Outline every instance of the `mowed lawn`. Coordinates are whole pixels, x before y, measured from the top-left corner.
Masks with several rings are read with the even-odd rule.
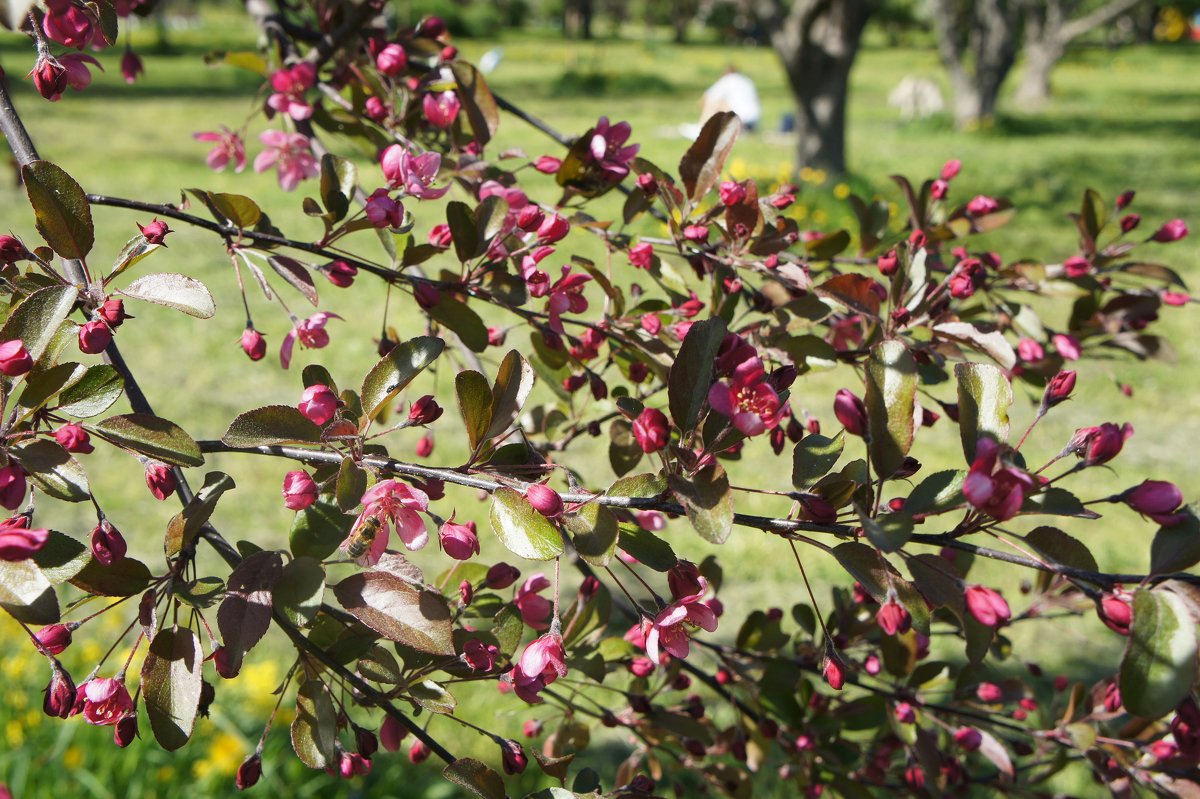
[[[979,192],[1009,196],[1020,210],[1014,222],[985,241],[1009,260],[1024,257],[1056,262],[1076,252],[1069,213],[1089,186],[1109,197],[1134,187],[1146,230],[1175,215],[1200,225],[1200,161],[1194,156],[1200,50],[1181,46],[1074,52],[1055,75],[1056,96],[1042,114],[1024,114],[1007,105],[1001,121],[989,129],[962,134],[943,118],[908,124],[886,105],[886,95],[904,75],[923,75],[945,83],[933,50],[871,48],[864,50],[853,76],[849,141],[852,175],[844,180],[806,173],[797,213],[815,229],[846,224],[845,191],[899,200],[888,174],[929,177],[951,156],[966,165],[953,190],[963,200]],[[40,153],[68,170],[91,192],[177,203],[185,186],[248,194],[258,199],[278,226],[299,239],[315,239],[321,230],[298,209],[311,184],[288,196],[276,191],[272,174],[212,174],[204,165],[205,146],[190,137],[194,131],[239,126],[261,103],[258,78],[245,71],[205,67],[200,56],[213,48],[251,48],[255,37],[236,17],[221,17],[204,27],[172,34],[173,54],[145,53],[147,76],[132,87],[123,84],[113,55],[91,90],[49,105],[28,88],[31,48],[11,35],[0,41],[0,59]],[[765,133],[740,141],[728,166],[731,174],[773,185],[793,173],[792,142],[774,131],[791,105],[771,51],[640,41],[576,43],[538,34],[509,34],[498,40],[459,42],[468,59],[500,46],[504,56],[490,80],[495,91],[567,134],[581,133],[602,114],[630,121],[644,157],[671,169],[687,146],[677,127],[696,119],[700,94],[731,61],[756,80],[763,96]],[[251,365],[237,349],[244,318],[234,274],[216,237],[183,228],[140,270],[185,272],[205,281],[217,298],[218,315],[207,322],[139,304],[118,340],[159,414],[184,424],[196,438],[218,438],[234,415],[252,406],[298,400],[302,365],[325,361],[341,385],[355,387],[372,362],[385,300],[383,287],[364,278],[348,291],[321,285],[322,305],[351,321],[331,323],[330,350],[299,353],[290,372],[280,371],[274,354],[288,326],[286,315],[251,289],[251,308],[272,349],[267,361]],[[252,747],[288,661],[285,647],[266,645],[251,655],[248,687],[221,687],[211,721],[200,722],[198,740],[181,755],[167,756],[142,742],[136,757],[117,756],[105,731],[41,721],[37,692],[47,675],[30,651],[4,659],[8,698],[0,706],[0,775],[27,797],[65,788],[59,764],[71,766],[70,791],[93,796],[147,796],[187,784],[205,794],[224,793],[236,764]],[[1084,367],[1077,399],[1052,413],[1026,447],[1030,461],[1043,461],[1063,446],[1076,426],[1130,421],[1138,431],[1111,469],[1094,469],[1074,485],[1087,497],[1103,496],[1152,477],[1179,481],[1189,499],[1200,497],[1200,483],[1187,447],[1200,437],[1200,402],[1195,393],[1200,355],[1194,310],[1167,308],[1159,330],[1175,344],[1175,362],[1106,361]],[[726,570],[726,637],[751,608],[801,602],[798,576],[785,542],[741,528],[719,554]],[[213,521],[229,537],[283,548],[292,516],[280,503],[279,482],[288,467],[261,458],[212,457],[208,467],[233,474],[239,488],[224,499]],[[100,450],[84,460],[100,502],[140,556],[152,562],[175,506],[149,499],[137,462]],[[1083,679],[1096,676],[1094,662],[1112,657],[1120,643],[1093,619],[1015,627],[1012,635],[1048,668]],[[1102,522],[1067,526],[1091,547],[1104,568],[1144,571],[1154,528],[1123,508],[1107,505]],[[787,489],[787,455],[775,461],[761,441],[730,469],[735,485]],[[97,207],[97,244],[90,262],[102,270],[146,216]],[[852,375],[807,375],[793,387],[793,399],[834,429],[832,394]],[[961,466],[956,429],[944,421],[921,433],[915,453],[931,470]],[[429,767],[398,773],[400,758],[380,758],[370,782],[389,796],[427,776],[435,784],[428,796],[453,795]],[[502,731],[515,735],[528,712],[512,702],[495,703],[489,690],[459,696],[466,717],[486,723],[500,706]],[[1173,246],[1146,245],[1144,258],[1176,266],[1189,282],[1199,282],[1200,247],[1190,238]],[[518,120],[505,118],[495,148],[559,154],[559,146]],[[563,458],[600,489],[610,481],[602,441],[585,441]],[[11,184],[0,193],[0,228],[36,238],[23,190]],[[452,408],[438,424],[434,463],[461,463],[466,451]],[[43,505],[38,509],[59,528],[83,538],[94,523],[86,508]],[[806,552],[823,601],[830,585],[849,582],[823,554]],[[677,521],[667,533],[679,553],[700,561],[711,549]],[[305,770],[278,759],[267,768],[275,789],[293,794]],[[495,760],[490,743],[434,723],[460,751]],[[1026,607],[1012,573],[983,567],[981,575],[1001,583],[1018,612]],[[396,295],[387,322],[409,336],[422,331]],[[415,383],[413,396],[448,387],[454,362]],[[783,514],[787,504],[754,494],[738,501],[747,512]],[[349,795],[353,788],[317,775],[302,790]],[[450,492],[461,516],[483,518],[474,494]],[[86,672],[101,652],[93,645],[72,651],[78,675]],[[1014,429],[1031,419],[1033,399],[1019,387]],[[560,248],[597,256],[596,244],[577,232]],[[412,457],[416,433],[387,440],[397,457]],[[419,235],[441,218],[438,204],[417,210]],[[549,180],[533,178],[529,192],[547,203],[556,198]],[[281,286],[281,295],[295,313],[308,314],[303,298]],[[420,560],[435,575],[445,563],[439,554],[427,551]],[[367,186],[383,177],[364,156],[361,165]],[[281,722],[271,736],[272,752],[288,748]],[[251,160],[264,123],[260,115],[251,121]],[[484,535],[484,558],[501,558],[499,543]],[[379,260],[383,251],[367,237],[359,252]],[[4,641],[20,645],[14,626],[4,624]],[[509,343],[521,348],[528,338],[514,330]],[[153,41],[150,31],[135,33],[135,44]],[[1047,322],[1061,327],[1066,304]],[[1133,386],[1132,399],[1119,392],[1119,382]],[[494,370],[501,351],[482,360]],[[103,638],[89,625],[79,636]],[[615,212],[615,199],[595,212]],[[473,712],[470,695],[486,704]]]

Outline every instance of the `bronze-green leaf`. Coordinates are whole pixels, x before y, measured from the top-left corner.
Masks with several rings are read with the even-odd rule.
[[[701,130],[699,135],[682,158],[678,168],[688,197],[693,203],[698,203],[712,188],[720,177],[725,162],[742,128],[742,124],[737,115],[730,111],[722,111],[710,117]]]
[[[273,588],[273,607],[279,610],[292,622],[300,626],[307,626],[315,617],[321,606],[325,585],[325,571],[319,561],[308,557],[297,557],[285,566],[280,578]]]
[[[1195,625],[1182,598],[1170,591],[1139,588],[1135,594],[1133,605],[1133,623],[1120,669],[1119,686],[1125,709],[1133,715],[1149,719],[1155,719],[1169,712],[1188,695],[1196,678],[1197,639]]]
[[[270,627],[273,605],[273,590],[283,573],[283,559],[278,551],[261,551],[247,556],[231,573],[228,580],[226,596],[218,609],[217,620],[224,646],[230,658],[230,666],[235,672],[239,669],[243,657],[262,637]]]
[[[336,752],[337,715],[332,699],[322,681],[318,679],[310,679],[300,686],[296,700],[296,714],[291,726],[291,741],[298,758],[312,769],[323,769],[334,763]]]
[[[78,297],[78,290],[72,286],[50,286],[33,292],[14,307],[0,330],[0,340],[20,339],[34,361],[40,358],[55,337],[59,327],[70,313]]]
[[[32,560],[11,562],[0,560],[0,606],[14,618],[26,624],[39,625],[58,623],[60,616],[58,598],[51,584]]]
[[[841,456],[844,445],[844,435],[840,432],[833,439],[817,434],[810,434],[797,443],[793,451],[792,484],[798,489],[808,489],[829,472]]]
[[[445,779],[457,785],[480,799],[503,799],[507,796],[503,779],[500,775],[481,761],[470,758],[458,758],[443,769]],[[569,792],[561,791],[564,796]]]
[[[76,459],[54,440],[40,438],[24,441],[9,452],[13,458],[18,461],[34,483],[49,496],[69,502],[79,502],[89,500],[90,492],[87,476],[83,468]]]
[[[879,477],[888,478],[900,468],[912,445],[914,434],[914,406],[917,383],[916,364],[910,352],[899,340],[887,340],[874,347],[866,366],[866,391],[865,400],[868,416],[869,449],[872,463]]]
[[[465,370],[455,376],[455,387],[458,404],[471,448],[475,449],[484,438],[491,425],[492,413],[492,394],[485,377],[477,371]]]
[[[357,184],[357,169],[352,161],[327,152],[321,158],[320,192],[323,205],[332,216],[332,222],[338,222],[347,215],[350,205],[350,200],[354,195]]]
[[[85,565],[74,575],[67,579],[70,584],[90,594],[102,596],[131,596],[145,590],[153,578],[146,564],[135,558],[127,556],[107,566],[89,557]]]
[[[445,345],[441,338],[422,336],[400,343],[378,362],[365,377],[360,394],[363,408],[367,419],[373,419],[419,374],[441,354]]]
[[[186,744],[192,733],[200,702],[202,686],[202,666],[204,659],[199,639],[191,629],[174,627],[160,630],[151,643],[141,671],[141,687],[145,708],[155,738],[165,750],[174,751]]]
[[[593,501],[582,506],[577,513],[565,517],[563,521],[564,526],[571,535],[576,549],[584,560],[595,566],[601,567],[607,565],[616,549],[619,531],[617,519],[609,509]]]
[[[492,387],[492,397],[490,410],[491,420],[484,438],[490,439],[506,431],[519,414],[533,386],[535,374],[533,369],[517,350],[511,350],[504,358],[497,372],[496,379]]]
[[[977,363],[960,363],[955,365],[955,373],[958,384],[959,418],[960,433],[963,450],[968,462],[973,461],[977,442],[982,437],[990,437],[1001,443],[1007,442],[1009,434],[1009,409],[1013,401],[1012,386],[1003,371],[994,365]]]
[[[452,640],[451,613],[445,599],[438,593],[418,588],[390,573],[376,571],[353,574],[333,587],[334,594],[341,606],[368,627],[387,638],[421,652],[437,655],[453,655],[455,651]]]
[[[165,554],[169,559],[191,545],[211,516],[221,495],[226,491],[236,487],[233,479],[223,472],[215,471],[206,474],[203,486],[193,497],[184,509],[169,522],[164,544]]]
[[[125,296],[176,310],[191,316],[203,319],[211,318],[216,312],[215,301],[206,286],[199,281],[186,275],[171,273],[155,273],[141,277],[119,292]]]
[[[24,165],[21,171],[28,196],[35,213],[37,231],[60,256],[70,259],[83,259],[90,251],[94,243],[94,228],[86,193],[73,178],[58,166],[48,161],[40,160]]]
[[[301,444],[318,443],[321,439],[321,428],[305,417],[296,406],[271,405],[254,409],[241,414],[233,420],[221,440],[228,445],[238,447],[251,447],[281,444]]]
[[[727,332],[725,321],[718,316],[693,324],[688,331],[670,371],[668,382],[669,406],[672,418],[685,436],[693,430],[699,418],[700,412],[707,398],[712,379],[713,367],[717,352]]]
[[[711,465],[702,469],[690,478],[679,475],[670,475],[667,480],[671,490],[684,508],[693,528],[706,540],[715,544],[723,544],[731,532],[734,514],[732,492],[725,470],[720,465]]]
[[[58,398],[58,412],[79,418],[90,418],[107,410],[121,396],[124,387],[123,378],[114,368],[106,364],[98,364],[89,367],[81,380],[62,391]]]
[[[115,444],[169,464],[181,466],[199,466],[205,463],[198,444],[179,426],[163,418],[144,413],[133,413],[106,418],[89,429]]]
[[[534,509],[522,494],[508,487],[503,487],[494,492],[489,515],[492,528],[506,548],[519,557],[531,560],[550,560],[562,553],[564,548],[561,534],[548,520]]]

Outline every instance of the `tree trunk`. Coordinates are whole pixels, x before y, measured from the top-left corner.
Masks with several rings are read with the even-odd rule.
[[[846,172],[846,111],[850,72],[859,49],[862,33],[870,10],[867,0],[845,0],[841,2],[822,2],[818,0],[794,0],[786,17],[781,14],[780,3],[758,5],[760,19],[770,33],[772,44],[783,64],[796,107],[797,156],[796,169],[811,168],[838,175]],[[775,14],[763,14],[764,6],[773,6]]]
[[[949,0],[933,0],[933,9],[938,38],[939,53],[950,75],[955,96],[954,103],[956,125],[961,129],[969,129],[988,122],[994,117],[1000,90],[1015,61],[1017,46],[1017,25],[1016,0],[977,0],[958,7]],[[968,59],[972,66],[968,69]]]
[[[1055,39],[1035,41],[1031,39],[1025,44],[1025,70],[1015,98],[1026,108],[1039,108],[1048,100],[1051,93],[1051,73],[1065,52],[1061,43]]]

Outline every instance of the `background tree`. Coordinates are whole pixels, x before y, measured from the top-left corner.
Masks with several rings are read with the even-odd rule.
[[[939,55],[949,75],[953,96],[953,111],[956,124],[962,129],[994,118],[999,91],[1015,62],[1019,46],[1021,7],[1017,0],[931,0],[934,27],[937,37]]]

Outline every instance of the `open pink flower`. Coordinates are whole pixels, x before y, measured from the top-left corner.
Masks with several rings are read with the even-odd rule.
[[[513,686],[518,696],[525,701],[532,704],[542,703],[540,692],[557,679],[566,675],[568,670],[565,661],[565,654],[561,636],[547,633],[529,644],[520,657],[511,674]]]
[[[551,602],[539,593],[552,585],[542,573],[536,573],[528,578],[515,592],[514,603],[520,612],[524,623],[534,630],[543,630],[548,629],[552,606]]]
[[[51,40],[68,47],[82,49],[93,39],[95,24],[94,18],[83,7],[68,0],[47,0],[45,14],[42,21],[43,32]]]
[[[280,354],[281,365],[285,370],[289,367],[295,343],[298,338],[303,348],[316,349],[325,347],[329,342],[329,334],[324,328],[330,319],[343,319],[338,314],[327,312],[319,312],[298,323],[285,337],[282,343]]]
[[[392,525],[409,551],[421,549],[428,542],[428,533],[418,511],[427,511],[429,499],[425,493],[397,480],[391,479],[379,483],[363,494],[362,501],[365,506],[340,549],[345,552],[365,526],[379,524],[369,543],[367,551],[355,561],[364,566],[376,565],[386,550]]]
[[[277,168],[279,185],[285,191],[293,191],[302,180],[317,176],[320,170],[318,162],[312,153],[309,139],[302,135],[273,129],[263,132],[260,136],[260,140],[267,148],[256,157],[254,163],[254,171],[261,173],[274,166]]]
[[[546,306],[549,317],[549,327],[560,334],[564,332],[561,316],[564,312],[580,313],[588,309],[588,302],[582,293],[585,285],[592,279],[590,275],[579,273],[571,273],[571,266],[564,266],[561,278],[550,287]]]
[[[206,162],[209,168],[217,172],[223,171],[232,160],[235,165],[235,172],[239,173],[244,170],[246,163],[245,144],[240,135],[221,124],[220,131],[197,132],[192,135],[197,141],[216,142],[216,146],[206,155]]]
[[[709,404],[714,410],[730,419],[735,427],[746,436],[755,436],[777,426],[782,416],[782,407],[777,393],[768,381],[761,359],[755,353],[741,361],[732,371],[728,379],[713,384],[708,395]],[[737,350],[747,355],[754,352],[752,347],[748,352]]]
[[[1035,485],[1034,478],[1016,467],[1002,465],[999,460],[999,445],[991,438],[981,438],[976,447],[976,455],[963,485],[963,495],[971,505],[999,521],[1005,521],[1014,517],[1019,511],[1026,495]]]
[[[84,718],[89,724],[109,726],[114,725],[133,708],[132,699],[123,681],[113,678],[100,678],[90,680],[78,688],[85,700],[83,711]]]
[[[631,164],[641,145],[625,145],[631,133],[631,125],[627,122],[622,122],[612,125],[606,115],[598,120],[594,128],[585,159],[598,168],[605,180],[611,183],[617,183],[629,174]]]
[[[398,144],[394,144],[385,149],[381,157],[381,166],[391,189],[403,188],[408,195],[421,199],[437,199],[449,192],[450,185],[437,189],[431,187],[439,172],[441,163],[441,154],[434,152],[429,152],[419,155],[414,154],[406,148]]]
[[[304,93],[314,86],[316,81],[316,69],[310,62],[300,62],[290,67],[278,70],[271,76],[271,85],[275,93],[270,96],[267,101],[268,106],[276,111],[288,114],[293,120],[306,120],[312,116],[313,106],[304,100]]]
[[[648,657],[655,663],[662,663],[662,650],[671,655],[682,659],[687,657],[690,651],[690,630],[696,626],[711,633],[717,629],[717,617],[712,608],[702,600],[708,588],[707,581],[696,574],[695,581],[696,592],[679,598],[668,606],[654,619],[645,638],[645,646]]]

